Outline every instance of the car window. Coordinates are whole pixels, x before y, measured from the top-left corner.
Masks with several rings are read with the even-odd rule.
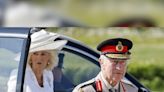
[[[58,66],[62,68],[62,75],[60,81],[57,82],[60,82],[60,85],[56,84],[54,85],[56,86],[55,89],[67,89],[72,88],[81,83],[93,78],[99,73],[100,69],[97,65],[93,63],[90,60],[86,59],[83,55],[83,57],[78,54],[76,54],[69,52],[64,52],[64,56],[63,60],[60,60],[59,59],[59,64]],[[60,75],[59,74],[59,73],[56,72],[56,74]],[[59,58],[61,59],[61,57]],[[53,73],[55,74],[55,72]]]
[[[20,58],[20,54],[22,47],[23,43],[23,39],[15,38],[1,38],[0,36],[0,91],[3,92],[7,92],[7,83],[8,81],[12,70],[17,69],[18,67],[19,62]]]

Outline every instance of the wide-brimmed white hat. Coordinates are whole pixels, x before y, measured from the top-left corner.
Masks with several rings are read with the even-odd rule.
[[[61,50],[63,47],[67,42],[66,40],[61,40],[53,41],[60,36],[59,34],[45,31],[46,30],[41,30],[41,31],[33,33],[31,36],[31,40],[30,51],[29,51],[30,53],[33,52],[45,50]]]

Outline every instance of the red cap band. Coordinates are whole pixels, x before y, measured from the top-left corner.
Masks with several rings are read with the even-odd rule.
[[[123,49],[120,51],[117,50],[116,46],[106,46],[102,48],[101,51],[102,52],[107,53],[105,52],[117,53],[121,52],[124,53],[128,52],[128,47],[127,46],[123,46]]]

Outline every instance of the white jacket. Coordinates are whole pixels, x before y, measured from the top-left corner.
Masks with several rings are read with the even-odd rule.
[[[23,92],[54,92],[53,89],[53,75],[51,71],[45,70],[43,72],[43,83],[44,87],[40,87],[34,74],[31,68],[29,67],[31,66],[27,66],[26,71],[24,83],[23,90]],[[8,91],[6,92],[16,92],[16,87],[17,73],[18,73],[17,70],[13,70],[11,73],[8,83]]]

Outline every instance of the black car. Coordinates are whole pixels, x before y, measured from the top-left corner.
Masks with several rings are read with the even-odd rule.
[[[70,38],[66,36],[60,35],[61,36],[54,40],[57,40],[64,39],[68,41],[67,43],[61,51],[58,56],[59,56],[59,62],[58,66],[53,69],[54,75],[54,92],[71,92],[75,86],[90,79],[94,77],[98,74],[100,70],[100,66],[98,62],[99,54],[100,53],[98,53],[92,49],[86,46],[80,42],[74,39]],[[17,87],[16,92],[23,92],[23,87],[25,72],[26,65],[27,59],[30,43],[30,35],[36,31],[36,29],[30,28],[0,28],[0,82],[0,90],[3,92],[7,92],[7,83],[10,76],[11,71],[16,68],[18,69],[18,74],[16,86]],[[131,75],[127,73],[126,72],[125,78],[138,87],[139,91],[140,92],[149,92],[149,90],[145,87]]]

